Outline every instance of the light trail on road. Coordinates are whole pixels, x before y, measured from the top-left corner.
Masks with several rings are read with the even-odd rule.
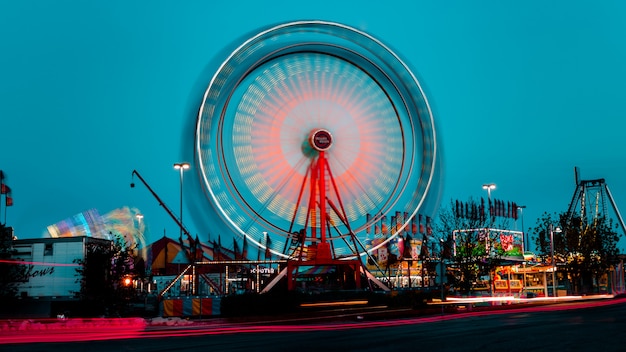
[[[295,319],[288,323],[284,321],[280,323],[263,322],[242,324],[211,322],[200,322],[185,326],[152,326],[141,323],[141,319],[127,319],[85,320],[90,323],[81,323],[80,319],[57,322],[36,325],[29,329],[10,329],[5,326],[0,331],[0,344],[22,344],[35,343],[92,341],[134,339],[146,339],[172,337],[187,337],[209,335],[225,335],[243,333],[299,333],[317,331],[335,331],[357,329],[372,329],[384,327],[392,327],[431,323],[475,317],[508,314],[519,314],[535,312],[560,311],[598,307],[626,303],[626,298],[597,300],[522,307],[515,307],[495,310],[471,311],[461,313],[441,314],[419,317],[369,321],[312,323],[304,323],[300,320]]]

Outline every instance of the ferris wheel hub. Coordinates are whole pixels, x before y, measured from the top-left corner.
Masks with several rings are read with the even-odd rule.
[[[329,149],[332,145],[332,134],[328,130],[324,129],[317,129],[312,131],[309,137],[309,141],[311,146],[318,151],[325,151]]]

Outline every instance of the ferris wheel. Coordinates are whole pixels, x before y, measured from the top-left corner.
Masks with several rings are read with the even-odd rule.
[[[321,21],[299,21],[279,25],[260,32],[243,43],[222,63],[206,90],[197,120],[196,149],[201,178],[212,204],[226,224],[238,235],[282,258],[293,258],[293,243],[305,241],[322,244],[332,258],[351,258],[376,249],[365,244],[373,232],[372,228],[389,214],[406,214],[401,221],[405,227],[424,205],[436,182],[438,154],[435,126],[430,106],[417,79],[402,60],[380,41],[361,31],[341,24]],[[388,242],[402,230],[399,225],[396,231],[387,236]]]

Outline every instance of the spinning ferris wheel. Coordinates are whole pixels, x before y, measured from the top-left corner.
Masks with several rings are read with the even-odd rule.
[[[364,32],[340,24],[320,21],[303,21],[279,25],[257,34],[240,45],[222,64],[206,90],[197,121],[196,150],[202,181],[213,205],[226,223],[240,236],[282,258],[294,258],[294,244],[316,246],[319,254],[337,259],[352,258],[374,249],[364,245],[372,227],[388,214],[408,214],[401,221],[406,226],[426,203],[430,191],[434,188],[438,153],[434,122],[429,104],[418,81],[404,62],[382,43]],[[401,226],[387,237],[389,241],[401,231]]]

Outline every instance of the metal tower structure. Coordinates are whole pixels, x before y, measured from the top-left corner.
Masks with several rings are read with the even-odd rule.
[[[580,217],[581,221],[581,226],[585,226],[592,223],[597,219],[602,216],[609,218],[611,215],[609,211],[612,210],[624,234],[626,234],[626,226],[608,186],[603,178],[590,180],[581,180],[579,174],[579,168],[575,167],[575,176],[576,188],[567,212],[567,222],[570,223],[574,217]],[[607,207],[607,199],[609,203]]]

